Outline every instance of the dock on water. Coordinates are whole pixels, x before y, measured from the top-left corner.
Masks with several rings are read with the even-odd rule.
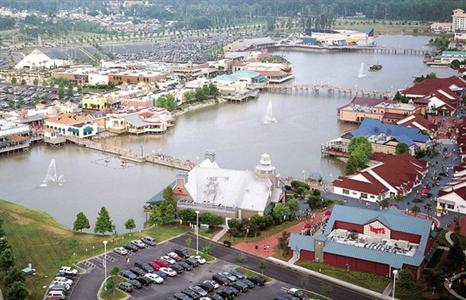
[[[87,139],[83,139],[75,137],[66,137],[67,141],[75,144],[81,146],[91,149],[119,156],[121,159],[128,160],[135,162],[147,162],[167,167],[185,171],[189,171],[194,167],[194,163],[190,161],[187,161],[171,157],[171,156],[160,154],[153,154],[145,155],[141,152],[130,149],[123,148],[99,142],[94,141]]]

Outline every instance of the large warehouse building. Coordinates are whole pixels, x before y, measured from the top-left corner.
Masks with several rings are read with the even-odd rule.
[[[395,269],[408,269],[413,273],[414,277],[418,279],[427,261],[426,257],[430,257],[435,238],[435,227],[432,221],[405,215],[394,207],[381,211],[342,206],[334,206],[324,233],[316,237],[298,234],[292,234],[288,245],[291,251],[299,251],[299,260],[309,260],[357,271],[368,272],[389,277]]]

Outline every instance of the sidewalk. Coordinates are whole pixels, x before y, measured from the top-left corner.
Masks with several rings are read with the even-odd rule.
[[[222,226],[222,230],[213,236],[212,240],[216,242],[218,242],[228,231],[228,226],[224,225]]]
[[[380,299],[384,299],[388,300],[393,298],[365,288],[343,281],[311,270],[285,262],[279,259],[272,257],[268,257],[267,259],[276,263],[296,270],[302,272],[306,273],[314,277],[316,277],[326,281],[329,281],[337,285],[339,285],[366,295]]]

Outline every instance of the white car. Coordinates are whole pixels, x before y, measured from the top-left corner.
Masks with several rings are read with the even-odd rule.
[[[215,289],[217,289],[221,286],[215,281],[213,280],[207,280],[203,281],[203,283],[207,283],[212,285]]]
[[[146,244],[140,240],[134,240],[132,241],[131,242],[131,243],[141,249],[146,247]]]
[[[49,289],[52,290],[57,287],[62,287],[67,291],[69,291],[71,287],[70,285],[61,283],[51,283],[53,284],[49,285]]]
[[[59,273],[63,273],[69,275],[75,275],[79,272],[77,270],[72,268],[68,266],[62,266],[59,271]]]
[[[61,284],[60,283],[71,285],[73,284],[73,280],[69,279],[68,278],[59,276],[60,277],[55,277],[53,283]]]
[[[168,256],[162,256],[161,259],[169,263],[170,264],[172,264],[177,263],[175,262],[177,261],[172,258]]]
[[[201,263],[201,265],[206,263],[206,260],[200,256],[191,256],[193,257],[197,260],[200,265]]]
[[[155,282],[159,284],[163,283],[164,281],[164,279],[158,275],[157,274],[147,273],[143,276],[147,278],[148,278],[154,282]]]
[[[177,275],[177,272],[174,270],[170,268],[164,267],[163,267],[158,270],[166,274],[171,277],[173,277]]]
[[[127,255],[128,253],[128,252],[125,248],[121,247],[118,247],[113,250],[113,251],[118,254],[121,255]]]

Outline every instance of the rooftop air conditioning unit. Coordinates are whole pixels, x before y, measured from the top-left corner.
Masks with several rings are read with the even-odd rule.
[[[398,247],[403,250],[409,250],[409,245],[410,247],[409,241],[401,240],[395,243],[397,247]]]

